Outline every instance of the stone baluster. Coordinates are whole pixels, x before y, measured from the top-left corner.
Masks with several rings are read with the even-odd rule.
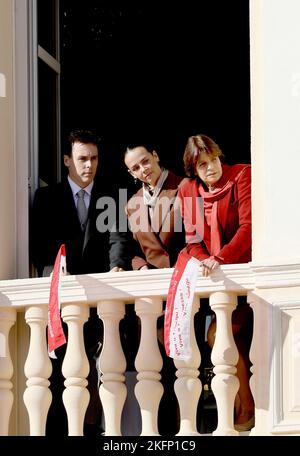
[[[0,411],[0,436],[8,436],[9,422],[14,398],[11,390],[13,386],[11,380],[13,373],[13,367],[9,347],[9,335],[10,329],[14,324],[16,320],[16,311],[13,309],[0,309],[0,404],[1,402]]]
[[[163,394],[163,387],[160,381],[161,377],[160,373],[163,363],[158,346],[157,335],[157,319],[162,313],[162,298],[138,298],[135,302],[135,310],[141,321],[141,336],[139,348],[135,362],[135,366],[138,372],[137,378],[138,382],[135,387],[135,394],[140,407],[142,420],[142,430],[141,435],[159,435],[157,426],[158,410],[160,401]]]
[[[88,383],[86,378],[89,372],[89,364],[84,345],[83,330],[83,324],[87,321],[89,314],[89,309],[82,303],[78,304],[69,304],[64,306],[62,310],[62,317],[68,326],[68,339],[66,352],[62,366],[62,372],[66,380],[64,384],[66,388],[63,393],[63,401],[67,413],[68,421],[68,432],[69,436],[83,436],[83,424],[86,411],[89,401],[89,393],[86,387]]]
[[[259,342],[258,331],[267,331],[265,319],[261,319],[261,314],[257,311],[257,307],[260,306],[260,310],[263,305],[257,296],[255,300],[253,292],[248,294],[247,300],[253,310],[253,332],[252,339],[249,356],[252,366],[249,368],[252,374],[249,380],[250,387],[254,400],[255,405],[259,403],[255,387],[257,379],[255,374],[256,360],[256,354],[259,353]],[[256,430],[257,414],[255,409],[255,426],[251,429],[250,433],[251,437],[256,435]],[[267,359],[265,365],[269,365]]]
[[[194,298],[190,324],[191,344],[191,357],[186,360],[173,360],[177,370],[176,374],[177,378],[174,387],[178,401],[180,410],[180,429],[178,435],[184,436],[199,435],[196,422],[197,408],[202,389],[201,381],[199,379],[199,368],[201,361],[201,357],[195,336],[194,321],[194,317],[199,308],[199,297]]]
[[[50,383],[48,379],[52,371],[52,366],[48,356],[46,334],[46,330],[48,314],[48,310],[46,306],[33,306],[28,308],[25,313],[25,319],[30,328],[30,341],[28,355],[25,363],[24,370],[25,374],[28,379],[26,383],[27,387],[23,396],[24,402],[28,412],[30,429],[30,436],[44,436],[45,434],[47,415],[52,399],[52,395],[49,389]]]
[[[102,375],[100,389],[100,396],[103,408],[105,421],[105,436],[121,436],[121,418],[124,405],[127,394],[127,389],[125,383],[125,377],[126,361],[123,350],[121,345],[119,328],[120,320],[125,316],[125,303],[122,301],[105,300],[98,303],[98,316],[102,319],[104,327],[104,343],[100,358],[100,368]]]
[[[237,299],[236,295],[230,292],[213,292],[210,297],[210,306],[215,313],[217,326],[215,341],[211,356],[212,362],[215,366],[213,370],[216,375],[213,377],[211,386],[214,393],[217,404],[218,416],[218,426],[212,435],[233,436],[240,434],[234,428],[234,403],[237,392],[239,388],[239,382],[236,376],[236,366],[239,354],[233,337],[232,328],[232,313],[237,304]]]

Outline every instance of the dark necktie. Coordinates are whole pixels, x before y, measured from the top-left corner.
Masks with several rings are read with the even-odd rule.
[[[85,191],[86,190],[81,189],[81,190],[77,192],[78,199],[77,204],[77,210],[78,216],[80,223],[82,231],[84,231],[86,226],[87,216],[88,213],[87,208],[84,201]]]

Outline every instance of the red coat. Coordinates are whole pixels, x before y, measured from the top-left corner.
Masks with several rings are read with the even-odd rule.
[[[178,194],[180,198],[183,218],[186,232],[187,252],[201,261],[212,256],[222,264],[242,263],[251,261],[251,166],[240,164],[231,166],[223,164],[223,173],[221,179],[216,183],[217,190],[210,194],[204,185],[197,179],[188,179],[180,189]],[[207,223],[208,210],[206,206],[210,206],[211,214],[211,223]],[[195,203],[199,197],[203,197],[204,206]],[[198,223],[195,225],[195,210],[198,216]],[[192,201],[193,207],[188,207],[188,201]],[[199,239],[195,238],[196,233],[200,233]]]

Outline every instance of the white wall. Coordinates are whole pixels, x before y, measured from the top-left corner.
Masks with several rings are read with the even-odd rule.
[[[253,185],[253,261],[258,262],[299,262],[300,256],[300,112],[300,0],[250,0],[251,24],[251,102]]]
[[[0,279],[19,278],[28,277],[28,209],[29,205],[28,196],[28,179],[29,169],[30,127],[29,112],[30,108],[29,83],[29,62],[28,41],[30,36],[28,26],[28,0],[0,0],[0,157],[1,161],[0,174]]]
[[[15,143],[14,138],[15,134],[14,127],[14,74],[13,61],[14,57],[13,53],[14,35],[13,12],[14,2],[10,0],[0,0],[0,73],[2,73],[2,83],[5,78],[5,92],[3,89],[0,99],[0,160],[1,164],[0,169],[0,247],[0,279],[7,279],[16,277],[16,207],[15,184]]]

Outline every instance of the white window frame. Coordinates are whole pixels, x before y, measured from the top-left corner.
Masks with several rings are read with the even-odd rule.
[[[56,40],[57,54],[56,59],[38,44],[37,27],[37,0],[14,0],[14,8],[15,14],[14,18],[15,40],[14,44],[15,74],[15,128],[16,148],[15,152],[16,162],[16,209],[17,231],[17,278],[29,277],[29,210],[35,190],[39,187],[38,164],[39,164],[38,147],[38,58],[44,61],[58,76],[56,100],[57,114],[57,142],[58,146],[57,173],[57,179],[61,179],[60,140],[60,90],[59,77],[60,73],[59,52],[59,0],[54,0],[56,4]],[[28,188],[28,192],[23,191]]]

